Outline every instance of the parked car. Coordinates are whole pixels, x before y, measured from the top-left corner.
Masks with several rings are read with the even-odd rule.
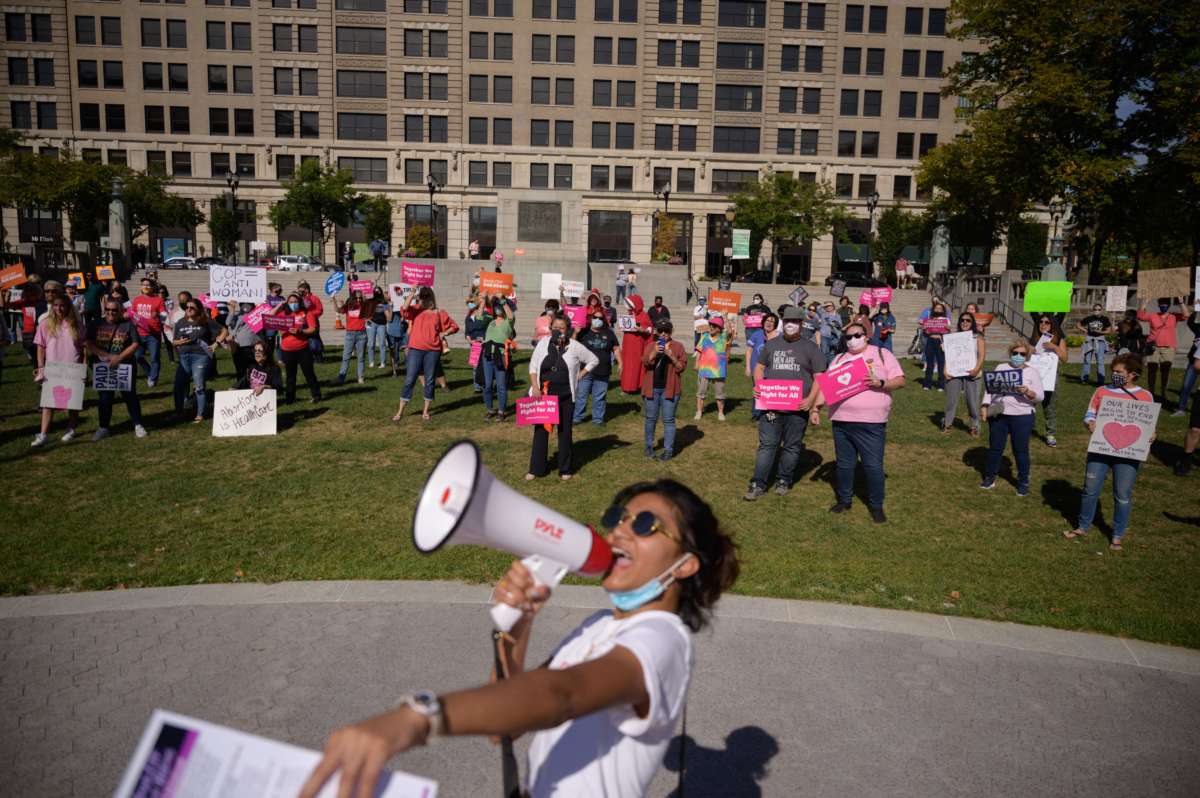
[[[835,272],[825,279],[825,286],[832,286],[834,280],[842,280],[847,287],[868,287],[872,288],[881,287],[886,287],[887,283],[863,272],[851,271],[853,272]]]
[[[771,270],[758,270],[737,276],[734,282],[747,283],[772,284]],[[805,282],[802,275],[795,271],[786,271],[781,268],[776,277],[775,283],[780,285],[789,284],[799,284]]]
[[[303,255],[280,255],[276,257],[275,268],[280,271],[287,272],[320,271],[324,268],[319,260]]]
[[[211,256],[204,256],[206,257],[197,258],[195,261],[197,268],[207,268],[213,265],[222,265],[225,263],[224,259]]]
[[[164,269],[194,269],[199,268],[195,258],[183,256],[167,258],[160,266]]]

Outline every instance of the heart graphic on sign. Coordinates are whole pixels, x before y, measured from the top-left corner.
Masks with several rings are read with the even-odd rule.
[[[1104,438],[1114,449],[1122,449],[1132,445],[1138,440],[1141,434],[1141,428],[1134,424],[1124,425],[1117,422],[1111,422],[1104,425],[1101,432]]]
[[[847,372],[840,375],[836,378],[836,382],[843,386],[848,386],[851,380],[852,376],[849,372]]]
[[[64,386],[54,386],[52,390],[56,409],[64,409],[68,408],[70,399],[73,392],[71,388]]]

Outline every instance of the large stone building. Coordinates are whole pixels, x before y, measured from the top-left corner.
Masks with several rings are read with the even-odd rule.
[[[912,172],[921,154],[957,133],[955,100],[940,96],[941,73],[962,56],[962,44],[946,37],[946,0],[859,3],[734,0],[166,0],[31,0],[4,4],[5,101],[0,106],[0,126],[23,129],[49,148],[70,146],[86,157],[172,174],[176,187],[204,209],[227,190],[227,171],[237,174],[243,241],[262,240],[283,251],[308,252],[308,230],[272,230],[266,211],[299,163],[309,157],[352,170],[361,189],[396,200],[396,245],[409,225],[429,220],[428,176],[442,184],[435,196],[441,253],[454,258],[474,240],[508,255],[648,262],[662,189],[670,189],[669,213],[681,222],[677,249],[698,275],[719,270],[728,239],[728,194],[767,169],[828,181],[865,222],[867,196],[878,191],[881,205],[922,202]],[[784,270],[800,279],[820,280],[835,266],[835,247],[829,237],[783,253]],[[207,229],[149,231],[150,256],[212,253]],[[6,208],[5,227],[28,245],[60,221]],[[364,255],[362,228],[340,229],[322,258],[334,259],[336,246],[351,242]]]

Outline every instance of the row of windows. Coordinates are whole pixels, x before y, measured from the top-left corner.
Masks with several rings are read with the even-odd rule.
[[[13,86],[26,86],[30,85],[50,87],[55,86],[54,63],[52,58],[14,58],[10,57],[7,62],[8,74],[8,85]]]
[[[45,14],[5,13],[6,40],[12,42],[22,42],[29,41],[37,43],[50,43],[52,39],[51,15]]]
[[[57,103],[51,102],[9,101],[10,110],[11,128],[17,130],[33,130],[36,113],[36,128],[40,130],[57,130]]]

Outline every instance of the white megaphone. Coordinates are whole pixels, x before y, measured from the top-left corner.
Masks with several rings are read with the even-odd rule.
[[[452,445],[436,464],[421,493],[413,521],[413,541],[418,551],[429,554],[446,544],[474,544],[502,550],[521,556],[537,582],[553,589],[568,572],[592,576],[603,574],[610,567],[613,557],[611,547],[592,527],[577,522],[519,493],[499,480],[482,464],[478,448],[473,442],[464,440]],[[491,610],[495,628],[508,632],[523,613],[520,609],[498,602]]]

